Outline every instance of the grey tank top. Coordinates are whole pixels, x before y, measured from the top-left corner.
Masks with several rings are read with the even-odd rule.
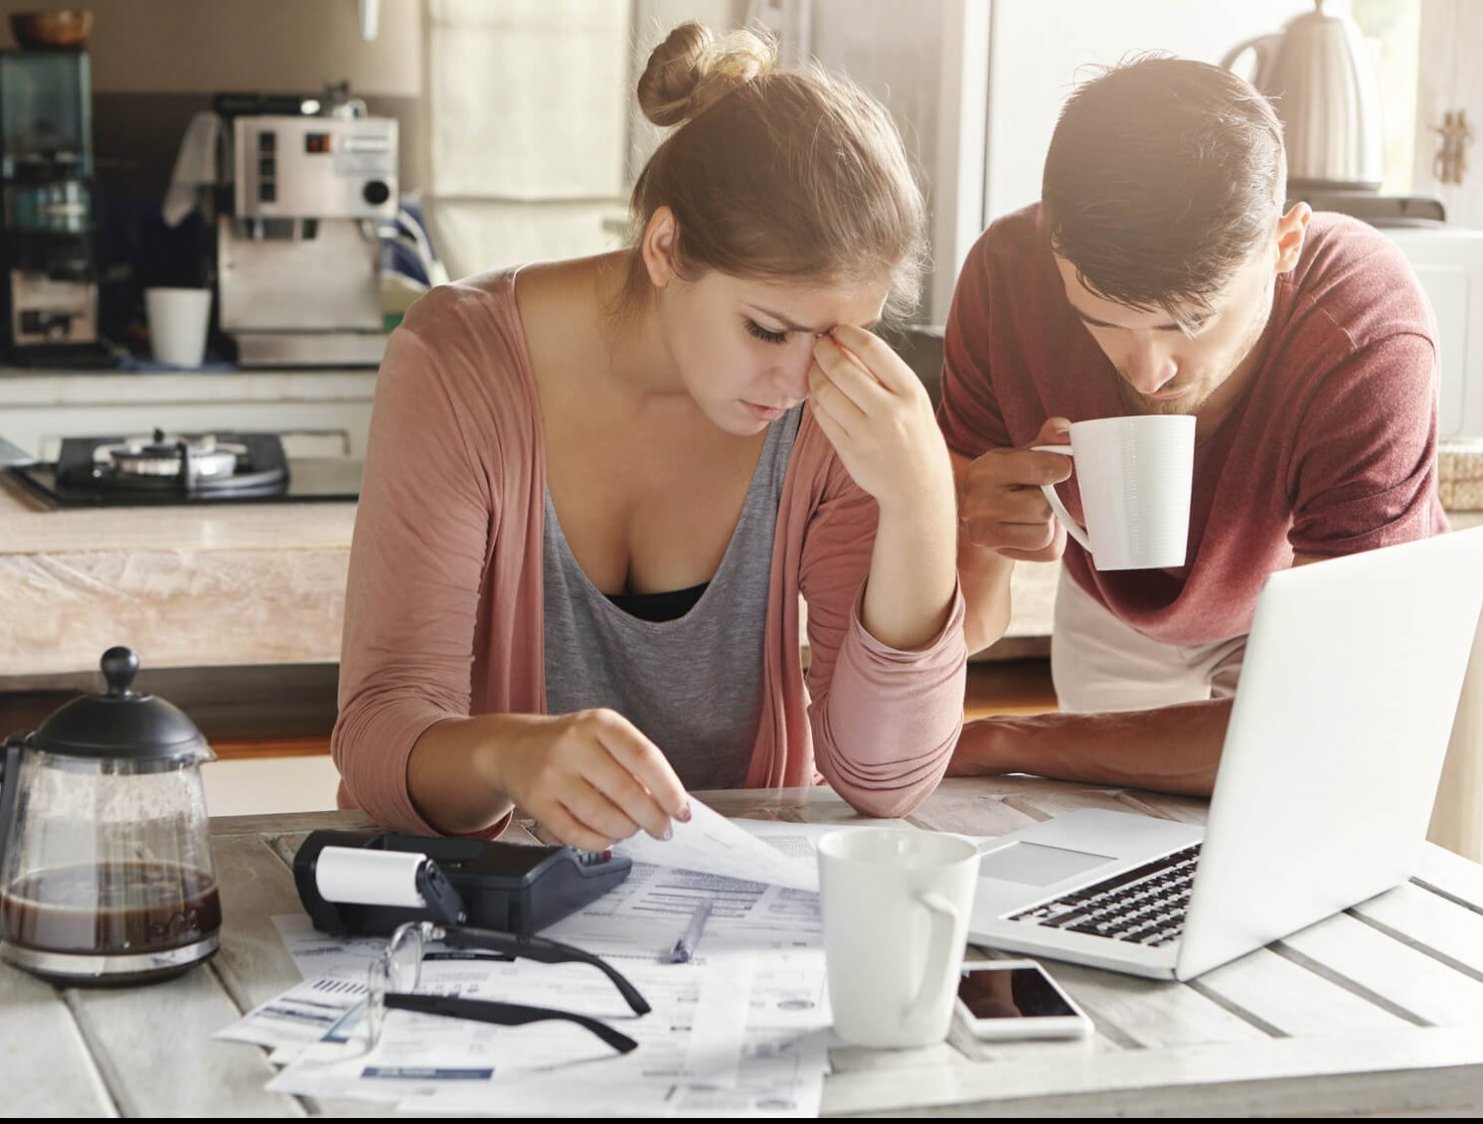
[[[547,489],[545,497],[544,559],[544,654],[547,713],[556,714],[603,706],[621,713],[662,750],[687,789],[741,787],[748,772],[761,711],[761,676],[775,528],[785,473],[802,414],[799,406],[772,424],[729,545],[717,570],[698,602],[684,616],[668,621],[647,621],[621,610],[590,582],[572,554]]]

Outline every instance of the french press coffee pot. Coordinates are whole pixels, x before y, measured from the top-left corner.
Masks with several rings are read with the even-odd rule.
[[[135,984],[173,977],[217,951],[222,911],[211,857],[204,792],[198,766],[215,756],[192,721],[171,703],[131,689],[140,662],[132,650],[115,646],[101,657],[107,692],[82,696],[57,709],[34,733],[6,739],[0,805],[0,958],[58,984]]]

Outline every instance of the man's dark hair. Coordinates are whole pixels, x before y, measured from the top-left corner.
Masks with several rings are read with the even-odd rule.
[[[1247,82],[1222,67],[1169,57],[1145,56],[1108,70],[1076,89],[1063,108],[1044,165],[1042,204],[1052,249],[1074,265],[1083,284],[1096,295],[1131,308],[1189,314],[1209,311],[1212,299],[1271,231],[1281,205],[1279,192],[1285,172],[1281,124],[1270,102]]]

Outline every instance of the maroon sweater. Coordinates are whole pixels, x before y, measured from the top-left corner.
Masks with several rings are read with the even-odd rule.
[[[1424,294],[1400,251],[1379,232],[1350,217],[1319,213],[1312,219],[1298,266],[1277,280],[1265,359],[1230,416],[1196,446],[1187,565],[1173,570],[1098,572],[1081,546],[1068,541],[1064,561],[1073,579],[1120,618],[1155,640],[1180,646],[1212,643],[1248,633],[1257,594],[1268,573],[1291,565],[1295,555],[1333,557],[1427,536],[1447,529],[1436,491],[1437,384],[1434,326]],[[975,458],[990,448],[1028,446],[1047,417],[1061,415],[1073,421],[1125,414],[1118,374],[1072,309],[1034,205],[994,222],[973,247],[958,280],[946,332],[940,424],[951,450]],[[1083,518],[1074,478],[1060,489],[1072,516]]]

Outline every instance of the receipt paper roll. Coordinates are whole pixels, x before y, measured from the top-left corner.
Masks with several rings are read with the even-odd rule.
[[[426,902],[417,888],[416,877],[418,869],[429,860],[427,854],[326,846],[320,851],[315,868],[316,885],[321,896],[328,902],[400,907],[423,908]]]

